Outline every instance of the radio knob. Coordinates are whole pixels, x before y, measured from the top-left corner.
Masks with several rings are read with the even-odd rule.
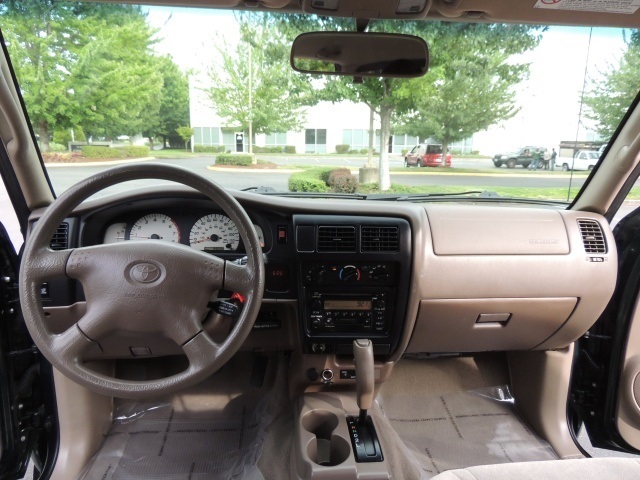
[[[323,306],[322,301],[318,299],[314,299],[312,302],[311,307],[313,311],[319,311],[321,310]]]
[[[374,307],[377,309],[384,309],[386,306],[386,304],[384,300],[378,300],[374,303]]]
[[[352,265],[347,265],[341,269],[339,276],[340,280],[344,282],[355,282],[359,281],[361,276],[360,271],[358,268]]]

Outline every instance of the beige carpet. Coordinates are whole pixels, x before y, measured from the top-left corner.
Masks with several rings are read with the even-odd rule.
[[[282,442],[283,438],[272,439],[274,427],[291,413],[283,399],[286,394],[285,360],[282,356],[258,357],[248,354],[238,356],[205,382],[184,392],[150,403],[132,403],[120,400],[116,405],[113,424],[100,450],[94,457],[80,478],[84,480],[133,480],[152,479],[175,480],[220,480],[232,479],[261,480],[265,478],[257,466],[266,442],[270,451],[276,441]],[[264,374],[256,376],[255,362],[267,364]],[[276,458],[288,468],[288,458],[281,450]],[[264,470],[284,470],[270,465]]]
[[[501,356],[492,357],[431,360],[402,360],[398,365],[396,378],[383,386],[377,401],[387,421],[405,445],[408,456],[420,471],[420,478],[428,479],[445,470],[479,465],[558,459],[548,444],[537,437],[517,415],[514,403],[507,386],[491,387],[491,383],[508,379]]]

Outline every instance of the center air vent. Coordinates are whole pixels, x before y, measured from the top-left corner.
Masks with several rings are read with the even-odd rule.
[[[356,231],[354,226],[319,226],[317,232],[317,252],[356,252]]]
[[[579,219],[578,224],[583,241],[586,253],[595,254],[602,254],[607,253],[606,240],[605,242],[604,234],[600,225],[597,221],[589,219]]]
[[[361,248],[362,252],[398,252],[398,245],[399,241],[398,228],[394,226],[361,226]]]
[[[49,247],[53,250],[62,250],[67,249],[69,244],[68,240],[69,232],[69,223],[62,223],[57,229],[53,236]]]

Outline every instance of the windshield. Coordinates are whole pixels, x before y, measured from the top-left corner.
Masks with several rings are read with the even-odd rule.
[[[594,166],[583,167],[572,161],[580,150],[590,149],[589,157],[598,159],[596,151],[608,141],[636,94],[640,68],[635,58],[640,42],[637,32],[611,28],[482,24],[424,21],[373,21],[370,31],[410,33],[424,38],[430,46],[430,71],[423,77],[415,79],[367,78],[356,84],[351,77],[325,77],[297,73],[288,65],[291,42],[301,31],[354,30],[353,20],[310,16],[109,4],[24,1],[3,3],[0,7],[0,24],[39,147],[56,194],[85,177],[119,163],[155,161],[183,166],[215,180],[228,188],[278,192],[412,194],[491,192],[505,198],[565,201],[573,200]],[[416,145],[426,146],[426,153],[448,153],[439,157],[417,157]]]

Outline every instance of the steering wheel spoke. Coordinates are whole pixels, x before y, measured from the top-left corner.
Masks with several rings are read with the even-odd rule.
[[[51,343],[50,348],[54,351],[59,352],[63,362],[68,362],[79,363],[81,360],[82,352],[97,344],[85,335],[76,324],[72,326],[62,333],[49,337]]]
[[[212,359],[218,357],[222,346],[214,341],[205,331],[201,331],[182,346],[182,348],[189,361],[190,368],[200,368],[206,365]]]
[[[247,265],[239,265],[232,262],[226,262],[224,280],[224,288],[231,291],[242,294],[244,296],[248,296],[252,291],[252,283],[253,269]]]
[[[45,247],[39,253],[29,264],[24,266],[29,270],[31,277],[34,282],[42,283],[46,281],[58,278],[64,278],[67,274],[67,266],[68,260],[74,250],[55,250]]]

